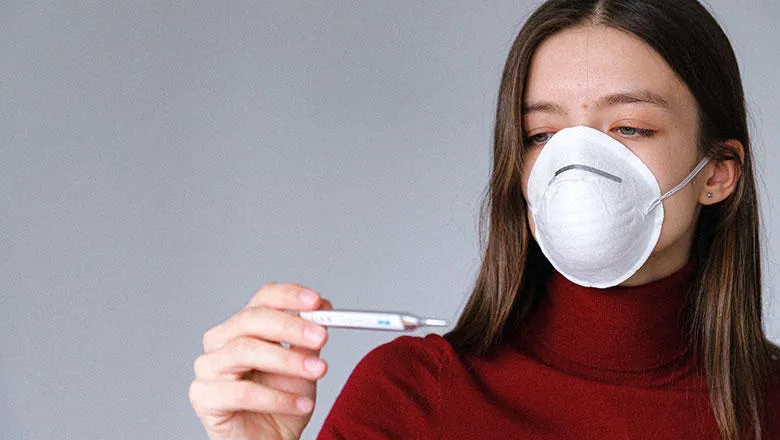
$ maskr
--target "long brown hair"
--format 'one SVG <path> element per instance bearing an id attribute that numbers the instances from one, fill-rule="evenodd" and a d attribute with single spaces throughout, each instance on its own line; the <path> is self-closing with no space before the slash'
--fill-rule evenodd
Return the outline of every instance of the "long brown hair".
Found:
<path id="1" fill-rule="evenodd" d="M 517 330 L 538 301 L 551 267 L 534 240 L 527 225 L 527 207 L 521 189 L 524 143 L 521 113 L 525 83 L 535 49 L 550 35 L 571 27 L 593 24 L 610 26 L 636 35 L 661 55 L 691 91 L 698 104 L 700 151 L 714 160 L 735 160 L 741 173 L 735 192 L 719 203 L 701 208 L 691 257 L 699 261 L 687 310 L 691 349 L 700 354 L 701 363 L 707 376 L 711 406 L 723 439 L 762 438 L 765 415 L 765 390 L 770 378 L 771 358 L 778 350 L 763 334 L 758 206 L 743 90 L 738 65 L 730 42 L 712 15 L 696 0 L 549 0 L 534 11 L 521 29 L 510 50 L 501 78 L 495 123 L 492 175 L 481 206 L 480 239 L 484 257 L 473 292 L 455 328 L 444 337 L 462 354 L 486 354 L 501 341 L 503 336 Z M 744 160 L 722 142 L 731 138 L 740 141 L 744 148 Z"/>

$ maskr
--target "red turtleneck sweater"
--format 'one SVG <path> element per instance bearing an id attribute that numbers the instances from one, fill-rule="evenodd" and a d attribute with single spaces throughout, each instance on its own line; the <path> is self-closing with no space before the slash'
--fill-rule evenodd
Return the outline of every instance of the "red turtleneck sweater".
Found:
<path id="1" fill-rule="evenodd" d="M 356 367 L 322 427 L 319 439 L 474 439 L 497 438 L 545 439 L 719 439 L 702 372 L 694 369 L 679 322 L 683 298 L 694 269 L 692 262 L 670 276 L 642 286 L 601 289 L 581 287 L 554 272 L 547 285 L 547 293 L 516 339 L 500 345 L 492 356 L 460 356 L 443 337 L 431 334 L 423 338 L 402 336 L 371 351 Z M 768 389 L 768 439 L 780 439 L 780 388 Z"/>

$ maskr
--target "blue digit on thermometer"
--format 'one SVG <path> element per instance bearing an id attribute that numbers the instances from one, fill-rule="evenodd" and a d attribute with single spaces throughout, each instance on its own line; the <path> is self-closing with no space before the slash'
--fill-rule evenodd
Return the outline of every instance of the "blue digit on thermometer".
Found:
<path id="1" fill-rule="evenodd" d="M 345 310 L 320 310 L 299 313 L 302 318 L 323 326 L 332 327 L 402 331 L 412 330 L 424 326 L 445 327 L 448 323 L 443 319 L 421 318 L 409 314 L 401 313 Z"/>

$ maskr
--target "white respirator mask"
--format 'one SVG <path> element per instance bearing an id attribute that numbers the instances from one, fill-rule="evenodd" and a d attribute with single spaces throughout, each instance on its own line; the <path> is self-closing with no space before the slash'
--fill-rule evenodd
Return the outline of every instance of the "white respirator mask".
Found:
<path id="1" fill-rule="evenodd" d="M 649 257 L 659 239 L 664 217 L 662 201 L 686 186 L 707 163 L 709 159 L 705 157 L 682 182 L 663 195 L 653 173 L 640 159 L 618 140 L 598 130 L 583 126 L 575 126 L 558 131 L 544 145 L 530 173 L 528 184 L 528 204 L 535 223 L 536 239 L 542 251 L 557 271 L 576 284 L 588 287 L 606 288 L 620 284 L 637 272 Z"/>

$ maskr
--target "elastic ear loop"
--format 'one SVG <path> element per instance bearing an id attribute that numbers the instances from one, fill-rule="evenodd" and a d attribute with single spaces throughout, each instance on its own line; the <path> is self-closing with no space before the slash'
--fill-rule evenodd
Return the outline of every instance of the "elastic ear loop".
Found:
<path id="1" fill-rule="evenodd" d="M 676 186 L 666 193 L 652 202 L 647 209 L 645 215 L 649 214 L 653 209 L 665 199 L 669 197 L 687 185 L 710 160 L 707 156 L 700 161 L 691 173 L 681 182 Z"/>

